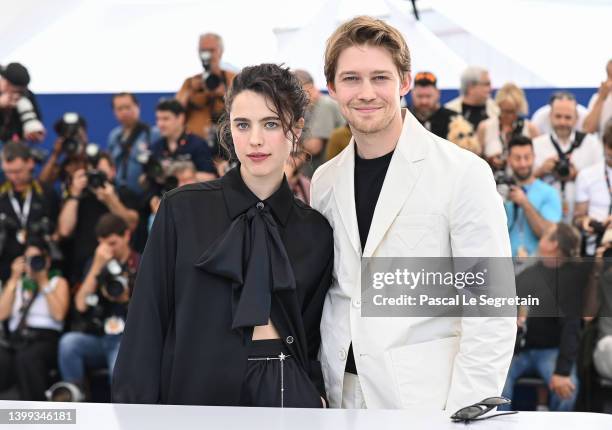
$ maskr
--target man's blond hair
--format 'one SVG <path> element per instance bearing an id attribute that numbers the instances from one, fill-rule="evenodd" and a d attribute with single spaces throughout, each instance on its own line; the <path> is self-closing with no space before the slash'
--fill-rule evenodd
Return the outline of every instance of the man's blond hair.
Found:
<path id="1" fill-rule="evenodd" d="M 366 16 L 358 16 L 339 26 L 326 42 L 324 72 L 328 85 L 333 85 L 337 68 L 338 59 L 343 50 L 352 46 L 370 45 L 385 48 L 390 54 L 397 68 L 402 81 L 405 75 L 410 73 L 411 69 L 410 53 L 407 45 L 401 33 L 395 28 L 381 20 Z"/>

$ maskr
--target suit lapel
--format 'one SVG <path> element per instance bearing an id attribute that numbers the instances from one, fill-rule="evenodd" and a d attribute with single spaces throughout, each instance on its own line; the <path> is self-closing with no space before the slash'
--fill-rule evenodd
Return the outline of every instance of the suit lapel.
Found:
<path id="1" fill-rule="evenodd" d="M 354 194 L 354 160 L 355 154 L 354 139 L 352 139 L 348 147 L 339 155 L 340 159 L 338 165 L 337 180 L 334 185 L 333 195 L 345 229 L 351 243 L 358 256 L 361 256 L 361 247 L 358 227 L 356 215 L 356 210 Z"/>
<path id="2" fill-rule="evenodd" d="M 426 131 L 408 111 L 404 110 L 404 118 L 402 132 L 388 168 L 376 206 L 362 257 L 371 257 L 380 243 L 414 188 L 420 175 L 425 157 L 428 150 L 431 138 Z M 354 211 L 354 197 L 353 199 L 353 213 Z"/>

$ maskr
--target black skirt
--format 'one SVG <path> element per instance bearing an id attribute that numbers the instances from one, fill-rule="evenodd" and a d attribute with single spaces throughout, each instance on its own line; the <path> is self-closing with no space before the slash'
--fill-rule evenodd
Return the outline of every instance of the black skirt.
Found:
<path id="1" fill-rule="evenodd" d="M 270 407 L 313 408 L 319 408 L 323 407 L 321 398 L 317 390 L 305 371 L 300 366 L 284 343 L 279 339 L 271 339 L 267 340 L 253 340 L 250 347 L 246 375 L 242 389 L 241 406 Z"/>

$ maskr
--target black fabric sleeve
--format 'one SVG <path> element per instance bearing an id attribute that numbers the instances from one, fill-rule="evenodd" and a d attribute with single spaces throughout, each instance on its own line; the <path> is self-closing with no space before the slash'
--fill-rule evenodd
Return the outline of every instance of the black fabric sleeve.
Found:
<path id="1" fill-rule="evenodd" d="M 173 317 L 174 299 L 174 284 L 176 245 L 177 240 L 172 208 L 166 197 L 163 197 L 141 260 L 132 298 L 129 307 L 129 312 L 113 376 L 112 389 L 112 401 L 119 403 L 135 403 L 152 404 L 160 402 L 161 395 L 163 350 L 165 339 Z"/>
<path id="2" fill-rule="evenodd" d="M 310 296 L 306 298 L 303 307 L 302 315 L 305 326 L 305 330 L 307 339 L 308 357 L 310 365 L 309 375 L 313 383 L 320 394 L 327 402 L 326 391 L 320 362 L 318 360 L 318 355 L 321 341 L 320 330 L 320 324 L 325 297 L 332 283 L 332 274 L 334 261 L 333 238 L 331 244 L 327 244 L 325 255 L 328 255 L 327 262 L 321 274 L 320 279 L 316 288 Z"/>
<path id="3" fill-rule="evenodd" d="M 578 351 L 581 325 L 580 318 L 573 317 L 559 318 L 561 329 L 559 352 L 557 359 L 554 373 L 563 376 L 569 376 L 572 368 L 576 360 Z"/>

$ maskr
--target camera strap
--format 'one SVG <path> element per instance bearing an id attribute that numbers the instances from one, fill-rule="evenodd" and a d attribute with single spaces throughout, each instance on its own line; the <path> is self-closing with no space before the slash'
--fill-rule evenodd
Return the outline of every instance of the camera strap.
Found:
<path id="1" fill-rule="evenodd" d="M 12 207 L 17 217 L 22 228 L 26 228 L 27 223 L 31 208 L 33 192 L 32 188 L 30 187 L 24 200 L 23 207 L 19 204 L 19 202 L 16 197 L 12 188 L 9 191 L 9 199 Z"/>
<path id="2" fill-rule="evenodd" d="M 122 148 L 122 151 L 120 156 L 121 176 L 122 181 L 127 179 L 127 167 L 129 159 L 130 154 L 133 146 L 136 140 L 140 134 L 144 131 L 146 135 L 146 139 L 148 146 L 150 143 L 150 129 L 148 125 L 141 122 L 138 122 L 125 141 L 120 140 L 120 144 Z"/>
<path id="3" fill-rule="evenodd" d="M 33 304 L 39 293 L 40 289 L 41 288 L 37 288 L 34 292 L 32 296 L 26 304 L 22 308 L 20 311 L 21 313 L 21 317 L 16 329 L 15 332 L 19 334 L 26 326 L 27 316 Z M 22 283 L 22 301 L 23 299 L 23 280 Z"/>
<path id="4" fill-rule="evenodd" d="M 559 144 L 553 136 L 551 132 L 550 139 L 554 147 L 558 154 L 560 160 L 563 159 L 567 159 L 571 154 L 575 150 L 581 145 L 583 141 L 587 134 L 577 131 L 576 130 L 574 140 L 567 151 L 564 153 Z"/>

